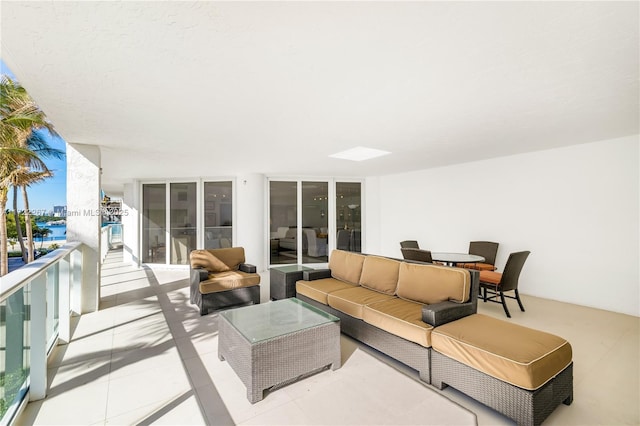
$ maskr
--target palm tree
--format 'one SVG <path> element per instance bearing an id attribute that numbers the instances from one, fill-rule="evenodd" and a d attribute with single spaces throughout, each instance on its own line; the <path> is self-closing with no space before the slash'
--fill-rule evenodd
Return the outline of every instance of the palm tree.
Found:
<path id="1" fill-rule="evenodd" d="M 24 209 L 25 226 L 27 241 L 27 246 L 25 251 L 21 226 L 16 228 L 24 262 L 27 263 L 34 261 L 34 248 L 33 233 L 27 191 L 27 187 L 32 184 L 39 182 L 53 175 L 49 170 L 45 171 L 32 171 L 27 167 L 17 167 L 11 175 L 11 182 L 13 186 L 13 201 L 14 217 L 19 218 L 19 213 L 17 207 L 17 198 L 18 187 L 22 190 Z M 24 255 L 26 251 L 27 256 Z"/>
<path id="2" fill-rule="evenodd" d="M 3 75 L 0 79 L 0 231 L 0 277 L 8 272 L 6 220 L 6 208 L 8 189 L 22 168 L 27 168 L 32 172 L 45 172 L 50 173 L 45 164 L 29 146 L 29 140 L 34 136 L 34 130 L 42 128 L 54 132 L 52 125 L 46 120 L 46 116 L 20 84 Z"/>

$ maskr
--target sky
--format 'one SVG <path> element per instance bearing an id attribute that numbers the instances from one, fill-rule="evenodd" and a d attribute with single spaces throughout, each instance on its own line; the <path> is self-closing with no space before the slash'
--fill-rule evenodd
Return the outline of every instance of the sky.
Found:
<path id="1" fill-rule="evenodd" d="M 53 173 L 53 177 L 45 180 L 44 182 L 32 185 L 28 189 L 30 211 L 36 211 L 36 215 L 40 211 L 44 211 L 48 212 L 53 209 L 53 205 L 66 205 L 66 158 L 59 159 L 51 158 L 43 158 L 44 162 Z M 40 131 L 44 137 L 48 140 L 50 147 L 66 152 L 66 142 L 59 136 L 52 136 L 46 131 Z M 16 77 L 0 58 L 0 73 L 7 75 L 15 81 L 19 81 Z M 23 211 L 24 207 L 22 199 L 22 195 L 19 191 L 18 196 L 18 209 Z M 10 192 L 7 208 L 12 208 L 13 198 L 13 193 Z M 25 87 L 27 91 L 30 89 Z"/>

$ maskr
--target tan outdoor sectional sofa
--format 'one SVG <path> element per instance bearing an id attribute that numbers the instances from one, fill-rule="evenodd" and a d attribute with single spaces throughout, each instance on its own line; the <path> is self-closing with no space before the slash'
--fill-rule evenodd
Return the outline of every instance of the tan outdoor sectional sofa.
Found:
<path id="1" fill-rule="evenodd" d="M 400 361 L 418 371 L 421 380 L 440 388 L 452 386 L 522 424 L 539 425 L 560 403 L 571 404 L 573 395 L 571 346 L 565 339 L 477 313 L 478 271 L 414 262 L 336 250 L 331 253 L 328 270 L 304 271 L 304 279 L 296 283 L 297 298 L 322 309 L 340 318 L 342 332 Z"/>

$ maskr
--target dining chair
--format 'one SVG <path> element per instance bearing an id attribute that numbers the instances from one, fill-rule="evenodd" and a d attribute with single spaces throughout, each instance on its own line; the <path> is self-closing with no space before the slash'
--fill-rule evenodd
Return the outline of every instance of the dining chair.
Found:
<path id="1" fill-rule="evenodd" d="M 336 248 L 339 250 L 349 251 L 350 249 L 350 232 L 347 230 L 338 230 L 337 234 L 336 243 Z"/>
<path id="2" fill-rule="evenodd" d="M 401 241 L 400 244 L 401 248 L 412 248 L 419 249 L 419 246 L 417 241 L 415 240 L 404 240 L 406 241 Z"/>
<path id="3" fill-rule="evenodd" d="M 404 260 L 410 260 L 429 263 L 433 263 L 432 257 L 431 255 L 431 251 L 427 250 L 424 250 L 416 248 L 401 248 L 402 253 Z"/>
<path id="4" fill-rule="evenodd" d="M 496 269 L 495 262 L 499 243 L 487 241 L 470 241 L 468 253 L 481 256 L 485 258 L 484 262 L 458 264 L 458 267 L 462 267 L 482 271 L 495 271 Z"/>
<path id="5" fill-rule="evenodd" d="M 509 298 L 517 300 L 520 309 L 523 313 L 525 310 L 519 295 L 518 288 L 519 277 L 524 264 L 531 251 L 522 251 L 516 252 L 510 254 L 504 269 L 502 273 L 484 270 L 480 271 L 480 287 L 483 293 L 483 298 L 484 302 L 490 301 L 496 303 L 501 303 L 508 318 L 512 318 L 506 304 L 505 298 Z M 508 291 L 514 291 L 516 297 L 503 294 Z M 499 296 L 501 300 L 496 300 Z"/>

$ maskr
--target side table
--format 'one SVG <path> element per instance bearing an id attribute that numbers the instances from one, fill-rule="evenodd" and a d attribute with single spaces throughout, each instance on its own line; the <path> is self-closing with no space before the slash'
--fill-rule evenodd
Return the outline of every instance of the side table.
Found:
<path id="1" fill-rule="evenodd" d="M 296 296 L 295 285 L 296 281 L 303 279 L 303 272 L 313 270 L 313 268 L 311 268 L 299 265 L 286 265 L 288 266 L 274 267 L 270 268 L 270 296 L 271 300 L 276 300 L 290 298 Z"/>

